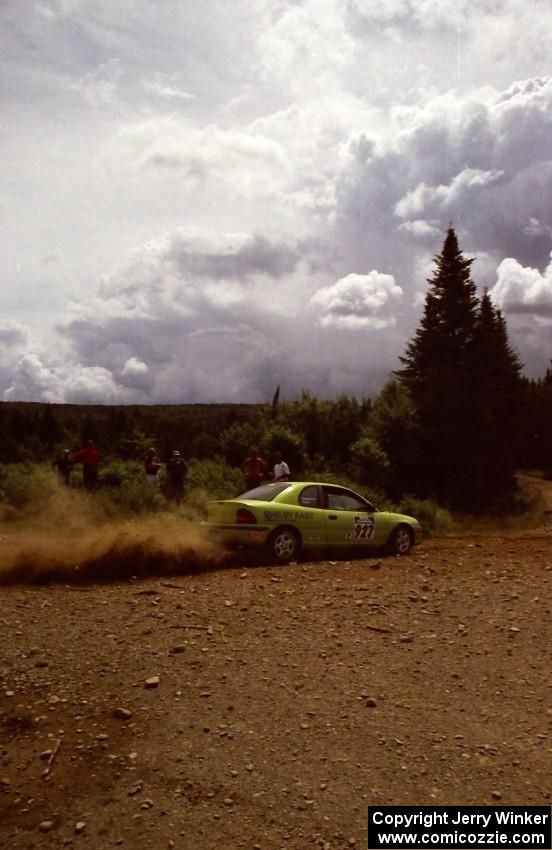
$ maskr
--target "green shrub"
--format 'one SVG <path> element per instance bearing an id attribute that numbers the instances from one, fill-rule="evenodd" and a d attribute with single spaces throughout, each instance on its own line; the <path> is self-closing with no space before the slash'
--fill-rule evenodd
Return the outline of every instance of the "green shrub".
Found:
<path id="1" fill-rule="evenodd" d="M 220 450 L 226 463 L 236 466 L 240 465 L 248 454 L 251 447 L 259 447 L 259 430 L 254 424 L 247 422 L 231 425 L 220 435 Z"/>
<path id="2" fill-rule="evenodd" d="M 278 423 L 268 425 L 265 431 L 261 443 L 261 453 L 271 469 L 275 454 L 278 450 L 282 453 L 284 461 L 288 463 L 292 476 L 300 474 L 304 466 L 306 454 L 306 446 L 304 438 L 299 434 L 286 426 Z"/>
<path id="3" fill-rule="evenodd" d="M 160 486 L 152 485 L 146 478 L 142 461 L 114 459 L 105 464 L 100 468 L 99 485 L 93 496 L 100 508 L 107 518 L 113 519 L 119 516 L 144 515 L 150 513 L 156 513 L 167 509 L 167 503 L 162 494 Z"/>
<path id="4" fill-rule="evenodd" d="M 220 456 L 207 460 L 190 460 L 185 493 L 185 501 L 186 513 L 193 518 L 201 514 L 206 502 L 212 499 L 223 499 L 232 498 L 244 490 L 244 479 L 241 470 L 229 465 Z"/>
<path id="5" fill-rule="evenodd" d="M 450 532 L 453 528 L 454 523 L 451 515 L 448 510 L 444 509 L 431 499 L 422 499 L 411 496 L 405 496 L 401 501 L 397 509 L 399 513 L 402 513 L 413 517 L 417 519 L 426 531 L 430 531 L 437 534 L 445 534 Z"/>
<path id="6" fill-rule="evenodd" d="M 108 519 L 115 519 L 120 516 L 143 515 L 167 510 L 167 503 L 158 486 L 152 485 L 143 477 L 139 478 L 123 480 L 118 486 L 103 487 L 92 496 L 97 500 L 98 506 Z"/>
<path id="7" fill-rule="evenodd" d="M 364 484 L 372 483 L 383 490 L 387 489 L 391 474 L 391 465 L 388 457 L 375 438 L 366 432 L 351 446 L 351 454 L 352 460 L 350 466 L 353 476 Z"/>
<path id="8" fill-rule="evenodd" d="M 127 483 L 140 481 L 145 482 L 145 475 L 143 463 L 136 460 L 121 460 L 115 459 L 108 462 L 100 467 L 99 478 L 99 486 L 103 488 L 106 487 L 119 487 Z"/>
<path id="9" fill-rule="evenodd" d="M 54 473 L 47 466 L 28 463 L 16 463 L 0 467 L 0 502 L 18 510 L 22 510 L 35 503 L 45 505 L 54 491 L 57 483 Z"/>

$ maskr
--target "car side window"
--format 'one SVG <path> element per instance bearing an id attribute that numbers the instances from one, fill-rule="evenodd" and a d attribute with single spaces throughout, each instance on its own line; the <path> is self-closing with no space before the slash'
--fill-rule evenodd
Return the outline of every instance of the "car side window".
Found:
<path id="1" fill-rule="evenodd" d="M 343 496 L 344 510 L 351 511 L 366 511 L 367 507 L 364 502 L 347 494 Z"/>
<path id="2" fill-rule="evenodd" d="M 336 488 L 324 488 L 324 502 L 328 510 L 343 511 L 357 511 L 365 513 L 371 509 L 368 504 L 359 497 L 356 497 L 354 493 Z"/>
<path id="3" fill-rule="evenodd" d="M 301 506 L 312 508 L 317 508 L 319 505 L 318 486 L 309 485 L 301 491 L 298 501 Z"/>
<path id="4" fill-rule="evenodd" d="M 328 509 L 333 510 L 345 510 L 343 502 L 343 496 L 339 493 L 331 492 L 327 494 L 327 505 Z"/>

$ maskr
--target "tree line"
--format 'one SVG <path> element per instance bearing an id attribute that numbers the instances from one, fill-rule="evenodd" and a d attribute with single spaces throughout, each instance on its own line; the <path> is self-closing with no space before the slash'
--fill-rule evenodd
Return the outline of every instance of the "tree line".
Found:
<path id="1" fill-rule="evenodd" d="M 453 226 L 449 228 L 430 280 L 420 324 L 401 358 L 401 366 L 374 399 L 340 396 L 332 400 L 320 399 L 307 391 L 293 401 L 281 401 L 278 387 L 270 404 L 229 404 L 90 406 L 5 402 L 0 404 L 0 463 L 49 460 L 64 447 L 73 450 L 92 438 L 105 455 L 130 460 L 141 459 L 149 446 L 154 446 L 164 460 L 177 448 L 189 459 L 219 458 L 229 465 L 239 467 L 251 446 L 257 448 L 269 461 L 279 449 L 296 476 L 333 474 L 376 489 L 397 502 L 406 494 L 431 499 L 448 508 L 475 513 L 508 508 L 515 491 L 515 473 L 519 468 L 540 470 L 552 475 L 552 369 L 537 381 L 524 378 L 519 357 L 509 344 L 506 322 L 486 291 L 478 298 L 471 276 L 472 259 L 466 259 L 460 250 Z"/>

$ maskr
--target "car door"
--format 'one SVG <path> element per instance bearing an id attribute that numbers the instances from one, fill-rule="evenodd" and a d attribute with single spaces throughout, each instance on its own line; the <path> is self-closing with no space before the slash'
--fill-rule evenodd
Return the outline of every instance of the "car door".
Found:
<path id="1" fill-rule="evenodd" d="M 343 547 L 353 546 L 360 547 L 369 547 L 381 544 L 382 530 L 377 520 L 377 513 L 371 505 L 351 490 L 332 485 L 323 485 L 322 492 L 326 524 L 326 537 L 328 544 Z"/>

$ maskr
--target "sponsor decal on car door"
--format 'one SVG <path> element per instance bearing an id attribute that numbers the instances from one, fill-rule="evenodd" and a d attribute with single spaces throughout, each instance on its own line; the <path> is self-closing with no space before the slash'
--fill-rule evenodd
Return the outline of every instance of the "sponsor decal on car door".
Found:
<path id="1" fill-rule="evenodd" d="M 368 515 L 361 515 L 356 512 L 330 509 L 326 511 L 326 533 L 328 543 L 335 545 L 349 546 L 350 545 L 362 545 L 370 542 L 374 528 L 374 519 Z"/>

